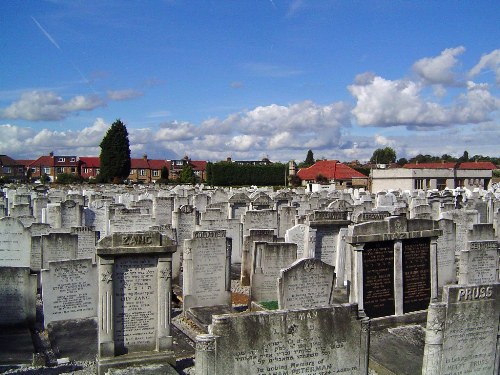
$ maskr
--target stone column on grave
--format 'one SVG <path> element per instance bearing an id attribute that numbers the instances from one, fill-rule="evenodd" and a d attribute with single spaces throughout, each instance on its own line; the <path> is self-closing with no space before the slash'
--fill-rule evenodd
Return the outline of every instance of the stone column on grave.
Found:
<path id="1" fill-rule="evenodd" d="M 437 242 L 437 237 L 435 238 L 431 238 L 430 247 L 430 265 L 431 281 L 430 279 L 431 287 L 431 302 L 437 302 L 438 298 L 438 270 L 437 259 L 438 255 Z"/>
<path id="2" fill-rule="evenodd" d="M 429 306 L 427 320 L 425 342 L 422 370 L 422 375 L 431 375 L 440 374 L 443 345 L 443 332 L 446 316 L 446 303 L 431 303 Z"/>
<path id="3" fill-rule="evenodd" d="M 158 290 L 158 324 L 157 347 L 158 352 L 171 348 L 173 344 L 173 341 L 171 333 L 171 294 L 172 287 L 171 283 L 172 275 L 172 263 L 168 256 L 160 256 L 158 260 L 158 270 L 157 274 Z"/>
<path id="4" fill-rule="evenodd" d="M 216 337 L 212 335 L 208 334 L 205 334 L 196 336 L 195 372 L 195 375 L 216 375 L 216 362 L 215 364 L 216 354 L 215 350 L 216 344 Z"/>
<path id="5" fill-rule="evenodd" d="M 347 234 L 347 228 L 340 228 L 337 238 L 337 242 L 336 246 L 337 248 L 335 269 L 336 277 L 336 288 L 343 288 L 344 286 L 345 273 L 346 255 L 346 245 L 345 238 Z"/>
<path id="6" fill-rule="evenodd" d="M 353 273 L 349 303 L 357 303 L 360 311 L 364 311 L 364 307 L 363 284 L 363 250 L 364 244 L 352 244 L 353 248 L 353 260 L 352 264 L 353 270 L 352 275 Z"/>
<path id="7" fill-rule="evenodd" d="M 99 260 L 99 266 L 98 270 L 99 274 L 99 291 L 98 316 L 101 321 L 99 332 L 99 355 L 102 357 L 111 357 L 115 355 L 114 334 L 114 328 L 113 324 L 114 320 L 113 301 L 113 278 L 114 258 L 107 259 L 102 257 Z"/>
<path id="8" fill-rule="evenodd" d="M 365 314 L 361 312 L 360 317 L 363 316 L 361 323 L 360 351 L 360 353 L 364 353 L 359 357 L 363 359 L 360 363 L 360 369 L 359 374 L 369 374 L 369 355 L 370 329 L 370 319 L 363 315 Z"/>
<path id="9" fill-rule="evenodd" d="M 226 238 L 226 283 L 225 290 L 230 292 L 231 290 L 231 264 L 232 244 L 232 239 L 230 238 Z"/>
<path id="10" fill-rule="evenodd" d="M 403 315 L 403 271 L 402 248 L 402 241 L 397 239 L 394 243 L 394 295 L 395 311 L 395 315 Z"/>

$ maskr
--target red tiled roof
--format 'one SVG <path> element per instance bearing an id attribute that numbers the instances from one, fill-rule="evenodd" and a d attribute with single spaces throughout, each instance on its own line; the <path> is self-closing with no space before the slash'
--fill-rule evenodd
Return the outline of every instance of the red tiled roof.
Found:
<path id="1" fill-rule="evenodd" d="M 0 165 L 8 166 L 12 166 L 21 165 L 23 164 L 18 161 L 17 161 L 6 155 L 0 155 Z"/>
<path id="2" fill-rule="evenodd" d="M 131 161 L 131 168 L 134 169 L 149 169 L 149 167 L 148 160 L 143 158 L 132 158 Z"/>
<path id="3" fill-rule="evenodd" d="M 366 176 L 359 172 L 336 160 L 323 160 L 315 162 L 315 164 L 307 168 L 303 168 L 298 171 L 297 175 L 303 180 L 315 180 L 318 175 L 321 175 L 325 177 L 330 180 L 346 180 L 354 178 L 367 178 Z"/>
<path id="4" fill-rule="evenodd" d="M 19 159 L 17 160 L 16 160 L 18 164 L 20 164 L 26 167 L 27 167 L 35 161 L 31 159 L 27 160 L 23 159 Z"/>
<path id="5" fill-rule="evenodd" d="M 148 160 L 150 168 L 150 169 L 157 170 L 161 170 L 164 166 L 168 168 L 167 162 L 164 160 Z"/>
<path id="6" fill-rule="evenodd" d="M 190 163 L 193 167 L 194 170 L 201 171 L 205 171 L 206 169 L 207 162 L 205 161 L 195 161 L 191 160 Z"/>
<path id="7" fill-rule="evenodd" d="M 410 169 L 454 169 L 456 164 L 455 162 L 432 162 L 428 163 L 408 164 L 404 164 L 403 168 Z"/>
<path id="8" fill-rule="evenodd" d="M 477 161 L 479 162 L 463 162 L 459 165 L 458 169 L 477 170 L 496 170 L 497 168 L 495 164 L 487 161 L 483 162 Z"/>
<path id="9" fill-rule="evenodd" d="M 45 166 L 49 167 L 50 166 L 54 166 L 53 157 L 49 156 L 42 156 L 32 162 L 29 166 L 31 167 L 36 166 Z"/>
<path id="10" fill-rule="evenodd" d="M 100 168 L 100 158 L 98 157 L 80 157 L 80 161 L 82 162 L 84 167 L 91 168 Z"/>

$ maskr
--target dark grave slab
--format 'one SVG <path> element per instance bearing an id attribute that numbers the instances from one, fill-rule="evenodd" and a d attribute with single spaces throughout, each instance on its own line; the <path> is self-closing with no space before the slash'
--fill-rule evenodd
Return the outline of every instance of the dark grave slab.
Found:
<path id="1" fill-rule="evenodd" d="M 171 365 L 167 364 L 153 364 L 155 365 L 150 365 L 129 367 L 124 369 L 111 369 L 106 373 L 109 375 L 170 375 L 177 375 L 179 374 Z"/>
<path id="2" fill-rule="evenodd" d="M 190 308 L 186 310 L 186 316 L 200 329 L 206 333 L 208 333 L 208 325 L 212 323 L 212 316 L 214 315 L 227 314 L 234 313 L 234 311 L 230 306 L 224 305 L 217 305 L 219 306 L 197 307 Z"/>
<path id="3" fill-rule="evenodd" d="M 94 361 L 96 357 L 98 348 L 97 341 L 98 330 L 97 319 L 89 318 L 90 319 L 69 320 L 53 322 L 48 325 L 47 329 L 51 346 L 55 354 L 59 358 L 69 358 L 76 361 Z"/>
<path id="4" fill-rule="evenodd" d="M 402 241 L 403 249 L 402 253 L 403 283 L 403 312 L 405 313 L 422 310 L 426 310 L 430 302 L 431 295 L 430 254 L 430 238 L 416 238 Z"/>
<path id="5" fill-rule="evenodd" d="M 363 252 L 363 297 L 364 309 L 367 316 L 371 318 L 393 315 L 395 314 L 394 291 L 394 253 L 392 241 L 383 241 L 381 242 L 371 242 L 365 244 Z"/>
<path id="6" fill-rule="evenodd" d="M 33 359 L 33 354 L 35 350 L 29 328 L 1 328 L 0 332 L 0 370 L 2 369 L 2 365 L 25 364 L 31 364 Z"/>
<path id="7" fill-rule="evenodd" d="M 380 375 L 386 374 L 411 375 L 421 375 L 422 371 L 422 362 L 424 350 L 425 331 L 421 325 L 408 325 L 391 328 L 379 329 L 372 329 L 370 340 L 370 368 L 375 371 Z"/>

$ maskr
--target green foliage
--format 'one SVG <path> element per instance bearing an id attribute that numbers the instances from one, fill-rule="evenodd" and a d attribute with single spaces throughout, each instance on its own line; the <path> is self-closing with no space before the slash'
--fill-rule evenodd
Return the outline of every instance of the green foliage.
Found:
<path id="1" fill-rule="evenodd" d="M 403 158 L 398 159 L 397 162 L 398 165 L 402 166 L 406 164 L 408 164 L 408 160 L 407 159 L 403 157 Z"/>
<path id="2" fill-rule="evenodd" d="M 458 162 L 468 162 L 469 160 L 469 155 L 467 151 L 464 151 L 463 155 L 458 159 Z"/>
<path id="3" fill-rule="evenodd" d="M 298 167 L 301 168 L 306 168 L 312 166 L 315 162 L 314 155 L 312 150 L 308 150 L 305 161 L 301 163 L 299 163 Z"/>
<path id="4" fill-rule="evenodd" d="M 369 167 L 357 166 L 352 166 L 350 167 L 357 171 L 366 176 L 370 176 L 370 169 Z"/>
<path id="5" fill-rule="evenodd" d="M 83 182 L 83 177 L 79 175 L 76 175 L 68 173 L 60 173 L 62 174 L 58 174 L 56 178 L 56 182 L 60 184 L 68 184 L 79 183 Z"/>
<path id="6" fill-rule="evenodd" d="M 207 182 L 213 186 L 247 186 L 251 185 L 262 186 L 284 186 L 288 164 L 276 163 L 268 165 L 242 165 L 223 161 L 225 162 L 208 163 L 207 168 Z"/>
<path id="7" fill-rule="evenodd" d="M 196 180 L 196 178 L 193 169 L 190 165 L 184 165 L 180 173 L 178 181 L 181 183 L 188 184 L 195 184 Z"/>
<path id="8" fill-rule="evenodd" d="M 166 166 L 162 166 L 164 167 L 162 168 L 160 173 L 161 179 L 166 180 L 168 180 L 169 176 L 169 172 L 167 167 Z"/>
<path id="9" fill-rule="evenodd" d="M 384 149 L 380 148 L 375 150 L 370 160 L 370 163 L 381 164 L 387 164 L 394 163 L 396 160 L 396 152 L 390 147 L 385 147 Z"/>
<path id="10" fill-rule="evenodd" d="M 121 120 L 117 119 L 111 126 L 102 140 L 100 144 L 101 149 L 100 160 L 100 178 L 102 182 L 112 182 L 116 183 L 121 182 L 129 176 L 131 167 L 130 149 L 127 129 Z"/>
<path id="11" fill-rule="evenodd" d="M 262 301 L 258 303 L 267 310 L 278 310 L 278 301 Z"/>
<path id="12" fill-rule="evenodd" d="M 45 173 L 40 177 L 40 181 L 42 184 L 46 184 L 50 182 L 50 177 Z"/>
<path id="13" fill-rule="evenodd" d="M 498 178 L 500 178 L 500 169 L 496 169 L 498 170 L 494 170 L 492 171 L 493 177 Z"/>

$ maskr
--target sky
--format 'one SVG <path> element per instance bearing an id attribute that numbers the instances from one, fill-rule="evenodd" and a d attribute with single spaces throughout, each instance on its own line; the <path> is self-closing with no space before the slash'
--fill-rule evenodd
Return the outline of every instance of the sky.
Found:
<path id="1" fill-rule="evenodd" d="M 221 161 L 229 157 L 235 160 L 303 161 L 310 149 L 316 158 L 368 161 L 376 148 L 392 147 L 400 159 L 420 154 L 461 156 L 466 149 L 470 155 L 500 156 L 500 1 L 298 0 L 127 0 L 28 0 L 0 2 L 0 153 L 16 159 L 34 159 L 51 151 L 58 155 L 99 156 L 101 140 L 115 119 L 121 119 L 128 129 L 132 158 L 147 154 L 149 159 L 178 159 L 187 155 L 193 160 Z"/>

